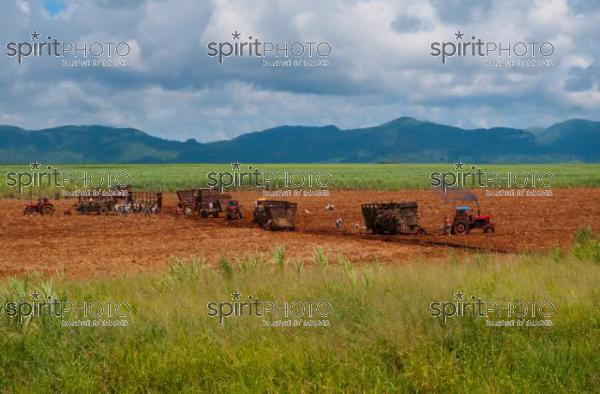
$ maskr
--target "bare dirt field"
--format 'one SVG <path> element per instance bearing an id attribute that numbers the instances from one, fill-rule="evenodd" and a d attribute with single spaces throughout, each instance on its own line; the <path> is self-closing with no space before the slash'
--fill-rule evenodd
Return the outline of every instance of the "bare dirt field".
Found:
<path id="1" fill-rule="evenodd" d="M 228 223 L 222 218 L 175 218 L 174 211 L 177 201 L 176 194 L 166 195 L 163 214 L 150 217 L 142 215 L 107 216 L 63 214 L 74 203 L 69 200 L 55 202 L 57 209 L 53 216 L 23 215 L 23 200 L 0 200 L 0 277 L 24 274 L 28 272 L 63 273 L 68 276 L 85 277 L 151 270 L 164 268 L 175 258 L 201 257 L 215 264 L 221 255 L 230 258 L 259 255 L 269 259 L 273 249 L 282 244 L 286 246 L 286 257 L 291 260 L 298 259 L 311 263 L 316 249 L 320 245 L 331 259 L 341 254 L 357 263 L 402 263 L 416 259 L 443 260 L 451 249 L 460 254 L 479 249 L 506 253 L 569 246 L 577 228 L 588 225 L 600 232 L 600 189 L 555 189 L 552 197 L 487 197 L 479 192 L 482 213 L 491 214 L 496 227 L 496 233 L 484 234 L 477 230 L 467 235 L 453 236 L 440 235 L 445 216 L 452 216 L 454 203 L 446 202 L 436 193 L 424 190 L 389 191 L 332 191 L 330 197 L 309 197 L 285 198 L 299 203 L 297 215 L 297 232 L 266 232 L 250 221 L 255 199 L 261 196 L 258 192 L 233 193 L 241 202 L 245 217 L 240 221 Z M 360 205 L 366 202 L 392 201 L 413 200 L 418 201 L 421 223 L 431 235 L 417 237 L 409 235 L 375 236 L 365 232 Z M 334 222 L 338 217 L 343 219 L 343 226 L 337 229 Z M 324 210 L 326 203 L 334 204 L 335 210 Z"/>

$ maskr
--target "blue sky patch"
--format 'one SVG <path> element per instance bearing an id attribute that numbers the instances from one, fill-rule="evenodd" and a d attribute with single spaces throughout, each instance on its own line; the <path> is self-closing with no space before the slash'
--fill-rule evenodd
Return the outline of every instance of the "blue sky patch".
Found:
<path id="1" fill-rule="evenodd" d="M 63 1 L 59 0 L 43 0 L 43 4 L 46 9 L 50 14 L 54 16 L 59 14 L 65 10 L 66 9 L 66 5 Z"/>

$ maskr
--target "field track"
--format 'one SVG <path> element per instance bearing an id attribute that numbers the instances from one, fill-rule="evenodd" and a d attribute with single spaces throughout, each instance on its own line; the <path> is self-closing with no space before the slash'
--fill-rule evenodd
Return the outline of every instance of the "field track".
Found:
<path id="1" fill-rule="evenodd" d="M 461 254 L 479 250 L 506 253 L 568 247 L 577 228 L 588 225 L 600 232 L 600 188 L 554 189 L 552 197 L 487 197 L 479 193 L 482 212 L 491 214 L 496 225 L 496 233 L 484 234 L 479 231 L 463 236 L 439 236 L 444 217 L 452 215 L 453 203 L 445 202 L 439 195 L 427 190 L 383 191 L 333 191 L 330 197 L 309 197 L 287 198 L 299 203 L 296 232 L 265 232 L 251 222 L 252 201 L 261 196 L 259 192 L 232 193 L 241 201 L 245 215 L 244 220 L 228 223 L 223 219 L 175 218 L 176 195 L 166 194 L 164 212 L 154 217 L 140 215 L 118 216 L 97 216 L 63 215 L 73 203 L 69 200 L 58 201 L 54 216 L 23 216 L 22 211 L 23 200 L 0 200 L 0 277 L 25 274 L 33 271 L 49 273 L 64 272 L 67 276 L 86 277 L 165 268 L 173 258 L 203 257 L 210 263 L 216 263 L 221 255 L 233 259 L 248 256 L 270 257 L 275 247 L 285 243 L 287 260 L 301 259 L 308 263 L 312 262 L 316 247 L 321 246 L 332 260 L 341 254 L 355 262 L 367 264 L 372 262 L 401 263 L 416 259 L 443 260 L 451 249 Z M 421 223 L 431 236 L 375 236 L 364 232 L 360 203 L 389 201 L 414 200 L 418 201 Z M 335 228 L 335 218 L 344 218 L 343 228 Z M 325 211 L 324 206 L 329 202 L 335 205 L 334 211 Z"/>

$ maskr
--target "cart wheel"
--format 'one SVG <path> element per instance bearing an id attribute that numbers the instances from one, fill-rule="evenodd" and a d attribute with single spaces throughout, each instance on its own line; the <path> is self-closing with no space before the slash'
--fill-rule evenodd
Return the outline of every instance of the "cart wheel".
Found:
<path id="1" fill-rule="evenodd" d="M 456 220 L 452 227 L 452 233 L 455 234 L 463 234 L 468 232 L 469 226 L 466 220 Z"/>

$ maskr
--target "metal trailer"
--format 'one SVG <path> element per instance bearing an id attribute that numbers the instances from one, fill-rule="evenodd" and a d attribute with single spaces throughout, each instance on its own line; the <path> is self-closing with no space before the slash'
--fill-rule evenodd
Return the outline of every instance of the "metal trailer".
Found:
<path id="1" fill-rule="evenodd" d="M 150 206 L 157 205 L 158 209 L 162 209 L 163 203 L 163 192 L 132 192 L 129 185 L 125 187 L 117 187 L 115 191 L 126 192 L 126 195 L 118 196 L 79 196 L 76 208 L 80 213 L 85 214 L 93 213 L 98 214 L 107 214 L 113 211 L 116 204 L 122 204 L 126 203 L 143 205 L 145 204 Z"/>
<path id="2" fill-rule="evenodd" d="M 107 214 L 113 210 L 115 205 L 119 200 L 112 196 L 96 196 L 92 197 L 82 196 L 78 196 L 78 202 L 75 208 L 82 214 L 89 214 L 94 213 L 99 215 L 102 214 Z"/>
<path id="3" fill-rule="evenodd" d="M 297 203 L 287 202 L 289 201 L 265 200 L 257 200 L 254 212 L 254 221 L 267 230 L 273 231 L 276 230 L 295 230 L 295 216 L 297 208 Z"/>
<path id="4" fill-rule="evenodd" d="M 227 209 L 227 204 L 231 199 L 231 195 L 227 193 L 221 193 L 218 189 L 208 188 L 198 188 L 194 189 L 177 191 L 179 202 L 178 206 L 182 209 L 185 215 L 191 215 L 198 212 L 203 217 L 210 217 L 208 216 L 218 217 L 220 213 Z"/>
<path id="5" fill-rule="evenodd" d="M 163 192 L 133 192 L 129 191 L 127 199 L 128 202 L 134 204 L 136 203 L 141 204 L 156 205 L 160 210 L 163 206 Z"/>
<path id="6" fill-rule="evenodd" d="M 375 203 L 362 204 L 362 211 L 365 222 L 366 228 L 374 234 L 425 234 L 424 229 L 419 225 L 418 206 L 417 202 L 413 201 L 407 201 L 403 202 Z"/>

